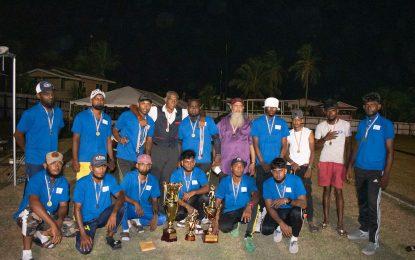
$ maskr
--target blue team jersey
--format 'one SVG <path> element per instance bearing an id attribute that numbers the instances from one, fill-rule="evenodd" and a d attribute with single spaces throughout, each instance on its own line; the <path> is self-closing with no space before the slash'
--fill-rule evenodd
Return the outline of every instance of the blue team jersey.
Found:
<path id="1" fill-rule="evenodd" d="M 206 176 L 206 173 L 201 170 L 200 168 L 196 167 L 194 169 L 191 175 L 185 177 L 184 170 L 181 166 L 173 172 L 170 178 L 170 182 L 173 183 L 182 183 L 183 186 L 180 190 L 179 194 L 179 198 L 182 198 L 184 192 L 188 193 L 189 192 L 195 190 L 197 190 L 204 186 L 208 184 L 208 180 Z"/>
<path id="2" fill-rule="evenodd" d="M 301 178 L 295 175 L 291 174 L 287 174 L 285 180 L 281 183 L 277 183 L 273 177 L 268 178 L 263 184 L 263 196 L 264 200 L 274 200 L 282 198 L 288 198 L 292 200 L 296 200 L 301 196 L 306 195 L 306 191 Z M 280 206 L 280 208 L 290 208 L 293 207 L 289 204 Z"/>

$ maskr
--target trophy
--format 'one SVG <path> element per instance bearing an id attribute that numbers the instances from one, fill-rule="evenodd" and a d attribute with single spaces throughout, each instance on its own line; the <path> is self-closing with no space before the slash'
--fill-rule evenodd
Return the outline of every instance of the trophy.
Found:
<path id="1" fill-rule="evenodd" d="M 197 218 L 199 214 L 197 210 L 193 210 L 193 212 L 186 217 L 186 221 L 188 228 L 188 232 L 185 237 L 185 240 L 190 241 L 195 241 L 195 229 L 197 222 L 198 224 L 198 220 Z"/>
<path id="2" fill-rule="evenodd" d="M 167 227 L 163 229 L 163 234 L 161 238 L 162 241 L 171 242 L 177 241 L 177 235 L 173 225 L 177 214 L 178 208 L 178 196 L 181 186 L 182 188 L 182 183 L 169 183 L 163 182 L 164 194 L 164 207 L 167 217 Z"/>
<path id="3" fill-rule="evenodd" d="M 210 188 L 209 195 L 208 193 L 209 199 L 209 203 L 207 207 L 204 202 L 203 204 L 203 208 L 206 215 L 210 222 L 208 229 L 204 232 L 203 242 L 208 243 L 217 243 L 218 241 L 218 235 L 213 234 L 213 229 L 212 224 L 215 219 L 218 212 L 220 212 L 221 206 L 221 205 L 217 208 L 216 209 L 215 200 L 215 186 L 211 185 Z"/>

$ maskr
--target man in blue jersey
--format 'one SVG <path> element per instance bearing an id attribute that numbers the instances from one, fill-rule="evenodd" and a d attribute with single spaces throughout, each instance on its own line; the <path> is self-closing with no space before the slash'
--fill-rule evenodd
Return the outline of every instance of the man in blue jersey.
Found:
<path id="1" fill-rule="evenodd" d="M 127 173 L 122 182 L 121 186 L 125 193 L 125 198 L 126 202 L 124 204 L 125 211 L 122 223 L 123 232 L 121 234 L 122 240 L 126 241 L 130 241 L 130 226 L 133 226 L 139 233 L 143 232 L 143 226 L 150 226 L 150 231 L 154 231 L 158 225 L 163 225 L 166 220 L 166 216 L 158 212 L 158 199 L 160 196 L 159 182 L 155 176 L 149 173 L 152 165 L 152 161 L 150 156 L 146 154 L 142 154 L 137 157 L 136 170 Z"/>
<path id="2" fill-rule="evenodd" d="M 262 223 L 261 233 L 265 235 L 274 235 L 274 242 L 279 243 L 282 239 L 282 235 L 290 238 L 289 249 L 290 253 L 294 254 L 298 252 L 298 238 L 302 227 L 303 219 L 303 209 L 305 209 L 307 205 L 306 200 L 306 191 L 301 178 L 293 174 L 287 174 L 286 161 L 282 158 L 275 158 L 270 164 L 272 176 L 264 182 L 263 189 L 263 197 L 266 205 L 267 213 Z"/>
<path id="3" fill-rule="evenodd" d="M 21 202 L 18 210 L 14 216 L 18 224 L 21 228 L 23 239 L 23 245 L 22 260 L 33 259 L 31 248 L 32 241 L 45 248 L 52 248 L 61 241 L 62 236 L 70 236 L 75 233 L 74 222 L 66 219 L 68 211 L 69 193 L 69 185 L 62 173 L 63 159 L 63 155 L 58 152 L 49 152 L 46 156 L 45 168 L 32 176 L 28 182 L 25 194 Z"/>
<path id="4" fill-rule="evenodd" d="M 363 97 L 363 107 L 366 114 L 366 118 L 359 122 L 355 138 L 356 144 L 353 150 L 353 154 L 348 165 L 348 179 L 351 179 L 352 169 L 354 166 L 355 180 L 359 209 L 359 215 L 358 220 L 360 225 L 359 229 L 349 234 L 348 237 L 351 240 L 369 240 L 368 244 L 361 252 L 366 255 L 373 255 L 379 247 L 380 217 L 380 202 L 382 189 L 386 189 L 389 182 L 390 173 L 394 157 L 394 127 L 392 122 L 379 114 L 381 107 L 381 99 L 379 93 L 369 93 Z"/>
<path id="5" fill-rule="evenodd" d="M 219 229 L 220 230 L 225 233 L 231 232 L 232 237 L 239 237 L 239 226 L 240 222 L 247 224 L 245 235 L 245 249 L 249 252 L 253 252 L 255 249 L 252 236 L 253 228 L 257 213 L 258 195 L 258 191 L 255 182 L 253 178 L 244 174 L 246 163 L 243 159 L 238 157 L 232 160 L 231 167 L 232 175 L 227 176 L 222 178 L 216 192 L 216 207 L 220 207 L 222 204 L 222 211 L 217 213 L 217 215 L 213 224 L 213 231 L 217 234 Z"/>
<path id="6" fill-rule="evenodd" d="M 152 140 L 154 132 L 154 120 L 148 115 L 153 101 L 148 96 L 143 95 L 139 97 L 137 106 L 132 105 L 129 110 L 122 113 L 118 119 L 113 130 L 114 137 L 118 143 L 117 148 L 117 157 L 118 179 L 121 181 L 125 173 L 129 172 L 135 168 L 137 156 L 144 153 L 147 154 L 151 154 Z"/>
<path id="7" fill-rule="evenodd" d="M 113 171 L 115 165 L 112 147 L 111 132 L 111 120 L 110 116 L 103 112 L 105 103 L 105 93 L 99 89 L 95 89 L 90 93 L 91 107 L 77 114 L 74 120 L 72 128 L 73 135 L 72 156 L 72 165 L 75 172 L 77 173 L 76 178 L 78 180 L 90 173 L 90 159 L 96 154 L 108 154 L 109 160 L 109 168 Z"/>
<path id="8" fill-rule="evenodd" d="M 123 218 L 124 210 L 123 204 L 125 200 L 123 189 L 117 183 L 116 179 L 110 174 L 106 174 L 107 166 L 107 159 L 105 155 L 98 154 L 92 158 L 90 168 L 91 171 L 89 175 L 85 176 L 76 182 L 73 198 L 74 204 L 74 212 L 77 223 L 79 227 L 79 231 L 76 237 L 76 249 L 83 254 L 89 254 L 92 250 L 94 243 L 95 234 L 97 229 L 105 227 L 107 229 L 106 242 L 113 249 L 117 249 L 121 248 L 121 241 L 113 238 L 114 235 Z M 111 202 L 114 197 L 115 203 Z"/>
<path id="9" fill-rule="evenodd" d="M 39 103 L 24 112 L 20 119 L 15 134 L 16 142 L 25 153 L 25 160 L 26 174 L 28 178 L 39 171 L 43 170 L 43 163 L 45 162 L 46 154 L 49 152 L 58 150 L 58 138 L 60 130 L 64 127 L 63 114 L 62 110 L 55 106 L 54 97 L 54 87 L 50 82 L 42 81 L 36 85 L 36 95 L 39 100 Z"/>

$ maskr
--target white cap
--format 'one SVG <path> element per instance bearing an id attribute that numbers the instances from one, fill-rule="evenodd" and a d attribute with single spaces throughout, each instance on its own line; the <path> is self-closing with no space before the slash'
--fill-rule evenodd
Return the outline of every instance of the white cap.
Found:
<path id="1" fill-rule="evenodd" d="M 278 99 L 273 97 L 270 97 L 266 99 L 264 103 L 264 108 L 267 107 L 274 107 L 278 109 L 279 111 L 279 101 Z"/>
<path id="2" fill-rule="evenodd" d="M 106 98 L 105 94 L 102 90 L 98 89 L 96 89 L 92 91 L 90 95 L 90 99 L 92 100 L 95 96 L 100 95 L 101 95 L 105 98 L 104 99 Z"/>

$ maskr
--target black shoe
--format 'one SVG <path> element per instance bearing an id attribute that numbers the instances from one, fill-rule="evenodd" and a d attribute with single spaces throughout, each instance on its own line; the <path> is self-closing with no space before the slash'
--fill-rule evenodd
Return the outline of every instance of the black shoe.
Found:
<path id="1" fill-rule="evenodd" d="M 114 250 L 119 249 L 121 249 L 122 245 L 121 246 L 121 242 L 120 240 L 116 240 L 112 237 L 106 237 L 106 241 L 109 246 Z"/>

